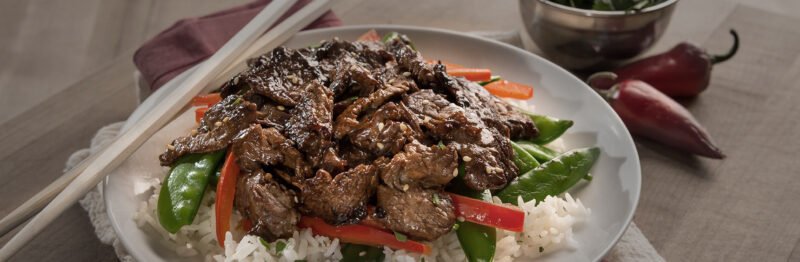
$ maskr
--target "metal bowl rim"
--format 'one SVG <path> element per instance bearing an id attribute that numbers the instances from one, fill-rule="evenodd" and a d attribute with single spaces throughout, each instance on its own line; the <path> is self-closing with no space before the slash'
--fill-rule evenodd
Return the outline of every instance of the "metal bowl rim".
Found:
<path id="1" fill-rule="evenodd" d="M 644 9 L 638 12 L 620 11 L 602 11 L 582 9 L 559 4 L 548 0 L 531 0 L 533 1 L 537 1 L 550 7 L 557 9 L 576 15 L 588 17 L 616 17 L 635 16 L 658 11 L 666 8 L 675 4 L 679 0 L 667 0 L 663 2 L 653 6 Z"/>

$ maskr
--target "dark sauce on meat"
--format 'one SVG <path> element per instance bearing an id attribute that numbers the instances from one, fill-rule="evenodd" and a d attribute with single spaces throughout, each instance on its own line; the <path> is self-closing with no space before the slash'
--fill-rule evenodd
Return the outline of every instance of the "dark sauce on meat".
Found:
<path id="1" fill-rule="evenodd" d="M 532 121 L 474 83 L 447 75 L 444 65 L 426 63 L 422 56 L 405 42 L 397 39 L 387 43 L 369 42 L 348 42 L 335 39 L 321 43 L 318 47 L 295 50 L 280 47 L 249 62 L 249 69 L 230 80 L 222 89 L 223 101 L 208 110 L 199 127 L 189 135 L 176 139 L 160 157 L 162 165 L 169 165 L 184 154 L 208 152 L 228 148 L 235 154 L 242 173 L 237 184 L 235 207 L 255 225 L 250 233 L 272 240 L 291 236 L 301 215 L 317 216 L 332 224 L 353 224 L 369 217 L 391 230 L 405 234 L 414 239 L 433 240 L 450 231 L 456 220 L 453 203 L 443 189 L 457 176 L 460 163 L 465 167 L 464 185 L 476 190 L 499 189 L 515 178 L 518 170 L 512 160 L 513 152 L 508 140 L 534 138 L 538 132 Z"/>

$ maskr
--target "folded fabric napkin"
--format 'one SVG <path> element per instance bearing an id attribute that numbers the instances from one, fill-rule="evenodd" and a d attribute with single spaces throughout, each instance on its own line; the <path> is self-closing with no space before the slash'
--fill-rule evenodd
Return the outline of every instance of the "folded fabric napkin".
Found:
<path id="1" fill-rule="evenodd" d="M 272 0 L 257 0 L 251 3 L 218 12 L 205 16 L 180 20 L 170 27 L 149 40 L 136 51 L 133 58 L 135 64 L 147 85 L 154 90 L 197 63 L 209 57 L 231 38 L 261 10 Z M 333 12 L 329 11 L 305 28 L 308 29 L 328 27 L 341 25 L 341 21 Z M 310 2 L 310 0 L 299 0 L 279 20 L 280 22 Z"/>
<path id="2" fill-rule="evenodd" d="M 143 45 L 134 56 L 134 61 L 142 76 L 134 77 L 139 86 L 149 86 L 153 91 L 174 77 L 199 62 L 207 58 L 217 50 L 271 0 L 259 0 L 255 2 L 201 17 L 181 20 Z M 80 204 L 88 213 L 97 235 L 101 242 L 112 246 L 121 261 L 134 261 L 121 244 L 111 225 L 105 209 L 101 183 L 81 200 Z M 633 222 L 618 243 L 603 260 L 608 262 L 625 261 L 664 261 Z M 65 171 L 71 168 L 117 136 L 124 122 L 118 122 L 100 129 L 92 140 L 91 147 L 73 153 L 67 163 Z M 480 32 L 474 34 L 504 42 L 523 48 L 526 46 L 516 30 L 511 32 Z M 331 12 L 328 12 L 306 28 L 317 28 L 341 25 L 341 21 Z M 300 0 L 290 9 L 290 13 L 297 11 L 310 0 Z M 288 16 L 284 15 L 281 20 Z"/>

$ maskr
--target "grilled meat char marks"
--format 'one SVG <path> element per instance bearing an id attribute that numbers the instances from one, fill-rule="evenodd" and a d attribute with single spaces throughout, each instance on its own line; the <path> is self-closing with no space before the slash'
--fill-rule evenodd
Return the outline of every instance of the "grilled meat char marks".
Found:
<path id="1" fill-rule="evenodd" d="M 249 233 L 263 237 L 268 241 L 273 241 L 279 238 L 291 237 L 300 218 L 299 212 L 296 209 L 296 195 L 294 191 L 277 182 L 273 179 L 272 175 L 261 170 L 258 170 L 252 173 L 244 173 L 237 182 L 237 189 L 235 195 L 235 205 L 242 215 L 253 221 L 253 226 Z"/>
<path id="2" fill-rule="evenodd" d="M 205 153 L 225 149 L 239 132 L 249 126 L 256 118 L 256 105 L 242 99 L 238 96 L 230 96 L 225 99 L 208 110 L 200 123 L 198 128 L 189 135 L 175 139 L 168 147 L 167 151 L 159 156 L 160 161 L 163 166 L 168 166 L 180 157 L 189 153 Z"/>
<path id="3" fill-rule="evenodd" d="M 377 42 L 349 42 L 336 40 L 322 42 L 318 47 L 293 50 L 281 47 L 250 61 L 248 70 L 238 75 L 223 86 L 223 102 L 211 108 L 194 134 L 176 139 L 168 151 L 161 156 L 162 163 L 168 165 L 183 154 L 206 152 L 224 149 L 230 145 L 242 170 L 237 186 L 235 206 L 256 225 L 251 232 L 270 240 L 291 235 L 301 214 L 319 217 L 332 224 L 352 224 L 364 219 L 373 207 L 375 211 L 370 216 L 390 230 L 407 234 L 411 239 L 433 240 L 450 231 L 455 221 L 454 206 L 444 189 L 457 174 L 459 164 L 466 166 L 465 185 L 478 190 L 503 188 L 517 174 L 509 139 L 525 139 L 537 136 L 537 130 L 530 120 L 474 83 L 448 76 L 443 65 L 426 63 L 419 53 L 402 40 L 393 40 L 385 44 Z"/>
<path id="4" fill-rule="evenodd" d="M 305 187 L 301 194 L 302 204 L 301 209 L 304 213 L 322 218 L 332 224 L 342 224 L 357 223 L 367 214 L 366 210 L 368 201 L 375 192 L 378 181 L 375 167 L 371 165 L 358 165 L 356 167 L 332 177 L 327 171 L 321 169 L 317 171 L 316 176 L 306 181 Z"/>

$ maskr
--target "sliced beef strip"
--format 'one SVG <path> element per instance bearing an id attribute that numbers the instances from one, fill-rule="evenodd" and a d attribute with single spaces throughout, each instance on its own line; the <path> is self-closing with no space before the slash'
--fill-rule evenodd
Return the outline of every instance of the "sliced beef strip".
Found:
<path id="1" fill-rule="evenodd" d="M 237 96 L 229 96 L 219 103 L 211 107 L 205 114 L 198 127 L 191 135 L 177 138 L 171 143 L 166 152 L 162 154 L 159 158 L 162 165 L 167 166 L 171 164 L 180 157 L 189 153 L 204 153 L 219 150 L 226 148 L 240 131 L 246 128 L 256 120 L 256 105 L 247 101 L 242 100 Z"/>
<path id="2" fill-rule="evenodd" d="M 445 87 L 455 98 L 455 103 L 471 112 L 475 112 L 488 126 L 492 127 L 513 140 L 520 139 L 531 139 L 538 136 L 538 130 L 530 118 L 517 111 L 508 103 L 492 95 L 482 87 L 477 84 L 461 78 L 452 78 Z"/>
<path id="3" fill-rule="evenodd" d="M 396 190 L 405 190 L 411 187 L 436 188 L 441 188 L 458 175 L 458 156 L 454 147 L 450 147 L 443 145 L 435 145 L 430 147 L 415 141 L 406 144 L 403 151 L 393 156 L 390 161 L 386 161 L 379 165 L 380 177 L 385 184 Z"/>
<path id="4" fill-rule="evenodd" d="M 414 114 L 421 127 L 432 136 L 447 142 L 448 146 L 452 146 L 458 150 L 459 155 L 468 157 L 464 159 L 476 160 L 465 164 L 465 184 L 474 190 L 498 189 L 503 187 L 516 177 L 518 169 L 513 162 L 513 152 L 507 138 L 495 130 L 486 126 L 483 120 L 478 117 L 477 113 L 451 103 L 441 95 L 435 93 L 431 90 L 422 90 L 405 98 L 404 102 Z"/>
<path id="5" fill-rule="evenodd" d="M 320 166 L 325 152 L 334 145 L 332 138 L 332 113 L 333 101 L 332 94 L 328 89 L 318 82 L 313 81 L 306 86 L 303 98 L 300 101 L 290 112 L 291 117 L 287 120 L 284 131 L 287 137 L 295 141 L 299 150 L 306 154 L 311 163 L 315 167 Z"/>
<path id="6" fill-rule="evenodd" d="M 299 103 L 303 96 L 304 86 L 311 81 L 317 81 L 323 83 L 327 81 L 326 76 L 317 68 L 318 62 L 300 52 L 282 47 L 278 47 L 269 53 L 252 60 L 249 70 L 235 77 L 223 89 L 224 93 L 230 93 L 243 88 L 264 96 L 278 104 L 285 106 L 294 106 Z"/>
<path id="7" fill-rule="evenodd" d="M 235 196 L 235 204 L 238 210 L 253 223 L 253 227 L 248 234 L 258 235 L 268 241 L 272 241 L 282 238 L 291 237 L 301 216 L 295 208 L 298 200 L 293 191 L 278 183 L 273 179 L 272 175 L 261 170 L 258 170 L 252 173 L 245 173 L 238 179 Z"/>
<path id="8" fill-rule="evenodd" d="M 259 124 L 254 124 L 242 132 L 237 137 L 233 145 L 232 149 L 237 158 L 237 162 L 242 170 L 250 172 L 254 172 L 261 169 L 265 166 L 275 168 L 286 168 L 291 171 L 293 176 L 288 179 L 284 178 L 288 182 L 297 186 L 303 178 L 311 176 L 311 168 L 305 160 L 302 153 L 293 146 L 293 142 L 285 137 L 274 128 L 262 128 Z"/>
<path id="9" fill-rule="evenodd" d="M 411 122 L 411 113 L 403 106 L 389 101 L 374 113 L 364 117 L 359 124 L 348 136 L 351 143 L 367 152 L 371 152 L 377 156 L 385 155 L 389 156 L 402 151 L 404 145 L 416 139 L 422 139 L 422 134 L 420 130 L 407 123 Z"/>
<path id="10" fill-rule="evenodd" d="M 257 119 L 260 124 L 265 127 L 273 127 L 280 130 L 283 130 L 286 123 L 291 115 L 286 111 L 288 111 L 284 106 L 278 105 L 269 104 L 265 104 L 259 110 Z"/>
<path id="11" fill-rule="evenodd" d="M 397 190 L 387 186 L 381 185 L 378 186 L 377 195 L 378 206 L 382 213 L 382 218 L 379 218 L 388 229 L 408 235 L 412 239 L 431 241 L 449 232 L 456 221 L 455 209 L 451 198 L 440 189 L 424 189 L 416 187 L 411 187 L 406 191 Z"/>
<path id="12" fill-rule="evenodd" d="M 356 223 L 366 216 L 366 212 L 367 202 L 374 193 L 378 182 L 375 166 L 370 165 L 361 165 L 337 175 L 333 178 L 329 173 L 323 170 L 318 170 L 315 177 L 305 180 L 305 185 L 301 195 L 301 210 L 306 214 L 319 217 L 334 225 Z"/>
<path id="13" fill-rule="evenodd" d="M 409 82 L 397 81 L 383 86 L 379 89 L 372 93 L 367 97 L 358 98 L 339 115 L 337 117 L 334 126 L 334 138 L 339 139 L 343 138 L 359 125 L 359 118 L 365 111 L 374 111 L 384 104 L 390 99 L 401 95 L 410 90 L 412 86 Z"/>

